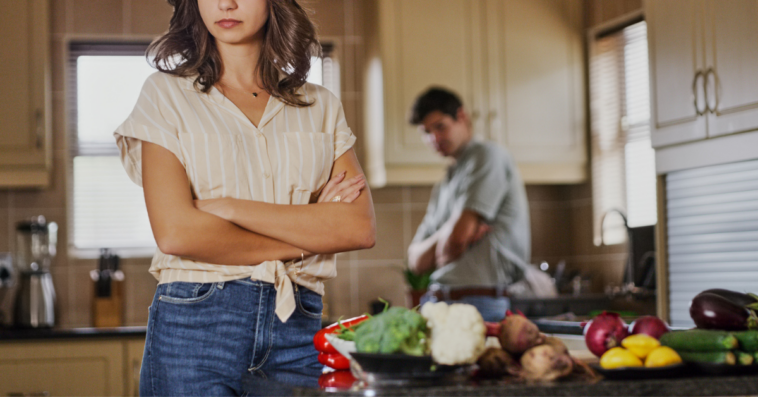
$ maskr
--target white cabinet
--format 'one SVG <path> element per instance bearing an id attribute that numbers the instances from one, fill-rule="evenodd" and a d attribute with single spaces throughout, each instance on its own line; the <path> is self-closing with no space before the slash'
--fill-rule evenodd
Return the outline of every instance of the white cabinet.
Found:
<path id="1" fill-rule="evenodd" d="M 653 123 L 651 135 L 653 146 L 657 148 L 758 129 L 758 45 L 758 0 L 676 0 L 656 1 L 645 1 L 645 13 L 648 26 Z"/>
<path id="2" fill-rule="evenodd" d="M 4 92 L 0 99 L 0 188 L 15 187 L 43 187 L 49 184 L 52 159 L 51 136 L 51 110 L 49 59 L 49 7 L 48 0 L 0 0 L 0 77 L 4 85 Z"/>
<path id="3" fill-rule="evenodd" d="M 533 183 L 575 183 L 585 181 L 586 173 L 584 71 L 582 12 L 582 2 L 572 0 L 525 0 L 515 1 L 487 0 L 486 7 L 488 33 L 487 60 L 488 70 L 489 106 L 487 110 L 488 136 L 508 149 L 516 160 L 524 180 Z"/>
<path id="4" fill-rule="evenodd" d="M 429 184 L 439 181 L 444 172 L 445 161 L 423 142 L 421 133 L 408 123 L 408 114 L 415 98 L 429 86 L 442 86 L 457 91 L 471 117 L 475 135 L 498 142 L 513 153 L 526 183 L 572 183 L 586 180 L 585 121 L 582 40 L 582 9 L 580 0 L 377 0 L 370 3 L 368 20 L 376 25 L 368 27 L 366 122 L 369 180 L 373 185 L 394 184 Z"/>
<path id="5" fill-rule="evenodd" d="M 710 111 L 708 115 L 708 136 L 713 137 L 758 129 L 758 0 L 706 0 L 705 48 L 707 67 L 708 86 L 716 89 L 709 88 L 708 104 Z"/>

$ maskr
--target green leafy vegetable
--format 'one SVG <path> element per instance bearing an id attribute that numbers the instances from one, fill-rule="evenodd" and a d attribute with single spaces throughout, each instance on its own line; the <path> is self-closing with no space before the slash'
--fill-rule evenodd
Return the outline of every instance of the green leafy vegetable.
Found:
<path id="1" fill-rule="evenodd" d="M 418 356 L 428 354 L 428 330 L 425 319 L 418 312 L 402 307 L 392 307 L 368 320 L 362 323 L 360 327 L 356 329 L 354 338 L 358 352 L 367 353 L 381 353 L 385 354 L 400 353 Z"/>

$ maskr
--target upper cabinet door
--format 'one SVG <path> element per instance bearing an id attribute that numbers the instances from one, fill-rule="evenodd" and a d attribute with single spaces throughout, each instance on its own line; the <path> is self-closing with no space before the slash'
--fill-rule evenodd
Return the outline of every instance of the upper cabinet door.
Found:
<path id="1" fill-rule="evenodd" d="M 708 135 L 712 137 L 758 129 L 758 0 L 707 0 L 705 33 L 707 61 L 708 66 L 707 73 L 708 102 L 710 110 L 708 117 Z"/>
<path id="2" fill-rule="evenodd" d="M 51 156 L 50 138 L 49 49 L 48 4 L 46 0 L 0 0 L 0 77 L 4 84 L 4 91 L 0 99 L 0 187 L 40 187 L 48 185 Z"/>
<path id="3" fill-rule="evenodd" d="M 460 94 L 465 104 L 473 103 L 474 53 L 476 47 L 472 46 L 472 9 L 468 0 L 380 0 L 379 4 L 380 14 L 380 43 L 383 62 L 385 117 L 385 160 L 388 166 L 407 164 L 431 164 L 440 167 L 445 163 L 432 149 L 423 142 L 422 134 L 408 122 L 408 115 L 415 98 L 432 85 L 442 85 Z"/>
<path id="4" fill-rule="evenodd" d="M 703 47 L 703 4 L 701 0 L 649 0 L 644 3 L 648 30 L 652 114 L 651 139 L 654 148 L 703 139 L 707 137 L 706 126 L 706 107 L 704 89 L 705 73 Z"/>
<path id="5" fill-rule="evenodd" d="M 534 183 L 563 183 L 580 182 L 586 179 L 585 116 L 585 103 L 582 14 L 582 3 L 577 0 L 514 0 L 504 1 L 490 0 L 487 4 L 488 25 L 490 26 L 489 79 L 493 94 L 489 113 L 492 137 L 511 151 L 525 180 Z"/>

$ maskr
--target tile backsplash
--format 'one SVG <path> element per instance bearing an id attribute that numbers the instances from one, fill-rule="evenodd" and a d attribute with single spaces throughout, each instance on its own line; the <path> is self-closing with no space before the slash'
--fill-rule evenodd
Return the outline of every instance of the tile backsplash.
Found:
<path id="1" fill-rule="evenodd" d="M 93 285 L 88 272 L 97 267 L 96 260 L 70 258 L 66 255 L 68 223 L 71 219 L 68 209 L 67 97 L 64 70 L 67 41 L 75 37 L 91 40 L 156 36 L 166 29 L 172 12 L 166 1 L 157 0 L 53 0 L 51 4 L 51 35 L 54 155 L 52 186 L 45 190 L 0 190 L 0 252 L 13 252 L 16 222 L 32 215 L 43 215 L 60 225 L 59 252 L 51 269 L 58 298 L 58 324 L 64 327 L 90 326 Z M 368 311 L 370 302 L 381 297 L 395 304 L 406 304 L 406 288 L 402 270 L 405 265 L 407 247 L 423 217 L 431 188 L 420 187 L 389 187 L 372 191 L 377 219 L 377 245 L 370 250 L 340 254 L 338 258 L 338 278 L 327 282 L 325 301 L 330 317 L 351 316 Z M 592 213 L 590 184 L 572 186 L 527 186 L 532 224 L 532 262 L 547 261 L 550 265 L 566 259 L 569 269 L 579 270 L 593 277 L 593 290 L 600 291 L 607 282 L 620 282 L 625 256 L 625 246 L 595 247 L 592 242 Z M 338 52 L 342 58 L 342 98 L 348 122 L 359 139 L 356 150 L 361 159 L 362 117 L 360 113 L 362 85 L 358 71 L 363 70 L 363 0 L 308 0 L 302 2 L 311 8 L 321 36 L 334 39 L 343 46 Z M 125 325 L 146 325 L 148 308 L 157 282 L 148 272 L 151 258 L 121 260 L 125 276 Z M 2 308 L 8 313 L 10 299 L 4 299 Z"/>

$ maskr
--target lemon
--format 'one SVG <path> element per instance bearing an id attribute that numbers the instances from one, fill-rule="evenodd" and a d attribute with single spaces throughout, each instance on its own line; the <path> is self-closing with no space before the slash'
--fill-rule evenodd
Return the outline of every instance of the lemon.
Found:
<path id="1" fill-rule="evenodd" d="M 642 360 L 629 351 L 621 347 L 615 347 L 602 354 L 600 361 L 600 366 L 605 369 L 613 369 L 625 367 L 639 367 L 643 366 Z"/>
<path id="2" fill-rule="evenodd" d="M 645 334 L 637 334 L 626 337 L 622 340 L 621 345 L 627 349 L 636 356 L 641 359 L 645 359 L 649 353 L 660 346 L 660 343 L 657 339 Z"/>
<path id="3" fill-rule="evenodd" d="M 645 367 L 660 367 L 682 363 L 681 357 L 671 348 L 666 346 L 662 346 L 655 349 L 648 354 L 647 358 L 644 363 Z"/>

